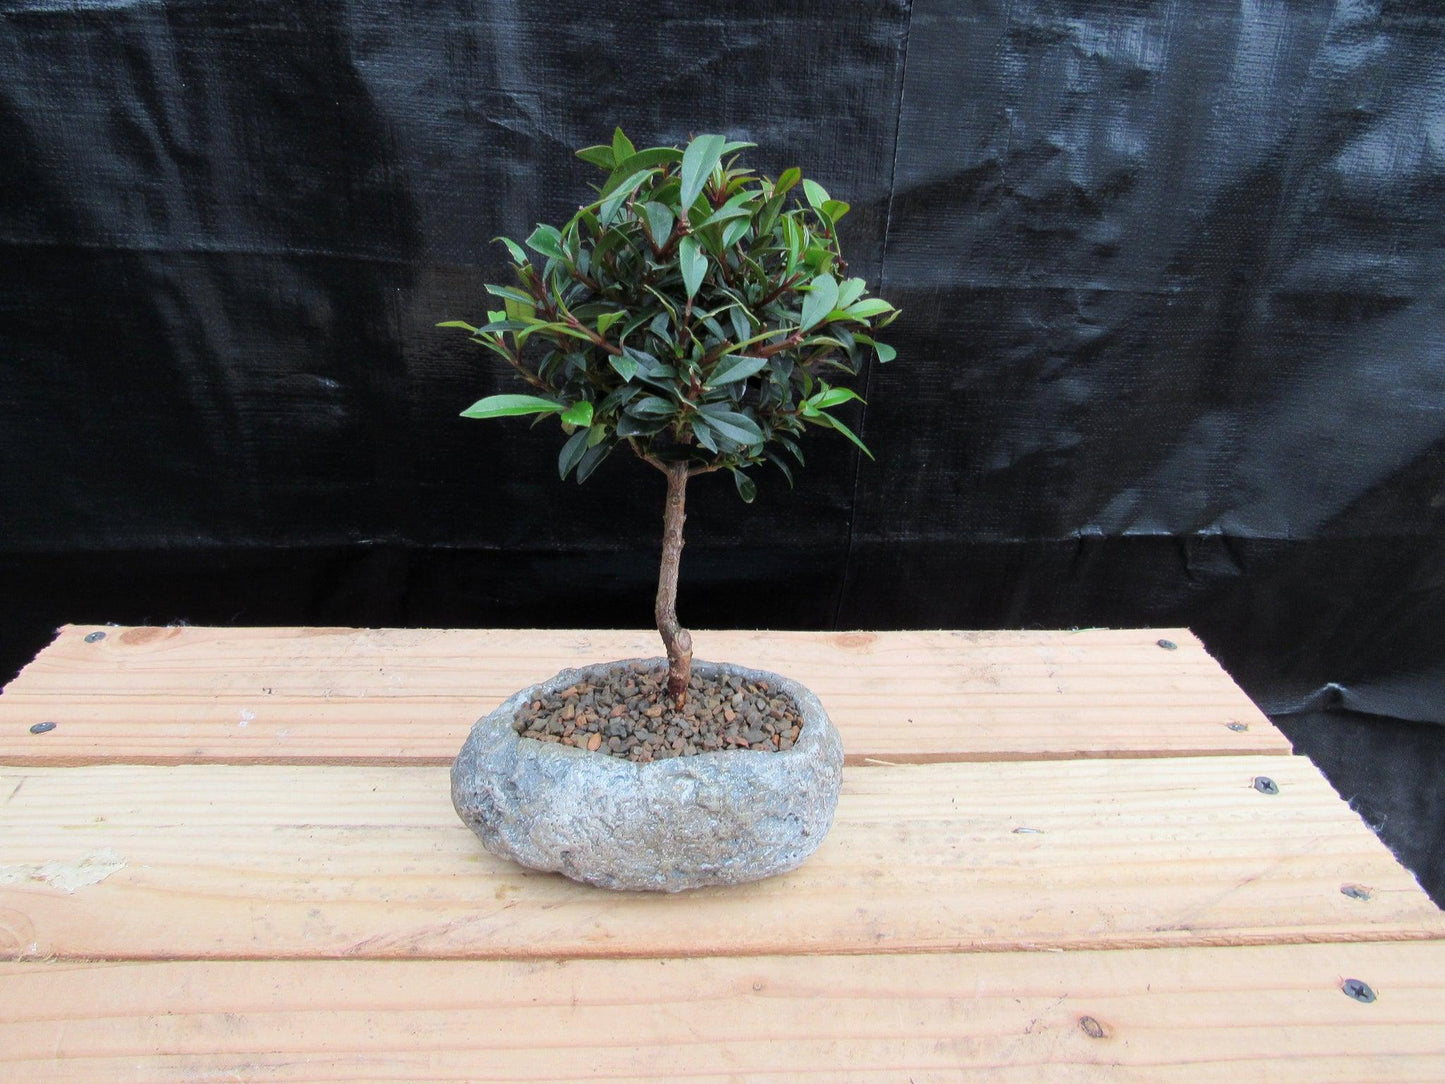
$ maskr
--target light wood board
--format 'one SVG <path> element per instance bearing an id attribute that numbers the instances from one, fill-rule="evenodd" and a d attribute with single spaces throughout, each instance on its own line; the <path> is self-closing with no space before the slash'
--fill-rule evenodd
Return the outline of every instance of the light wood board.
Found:
<path id="1" fill-rule="evenodd" d="M 0 954 L 36 957 L 549 957 L 894 952 L 1402 939 L 1445 936 L 1445 917 L 1303 758 L 1260 756 L 939 764 L 848 769 L 834 829 L 815 856 L 794 873 L 751 885 L 672 896 L 600 892 L 488 856 L 451 810 L 446 769 L 421 767 L 129 766 L 0 770 L 4 820 L 0 892 Z M 1356 901 L 1339 891 L 1345 882 L 1369 885 L 1374 898 Z M 1260 774 L 1274 778 L 1281 793 L 1268 797 L 1251 785 Z"/>
<path id="2" fill-rule="evenodd" d="M 0 955 L 23 961 L 0 966 L 0 1078 L 30 1081 L 431 1080 L 1208 1081 L 1445 1081 L 1445 917 L 1337 796 L 1185 630 L 970 633 L 697 633 L 699 654 L 785 672 L 819 692 L 851 754 L 836 826 L 816 856 L 795 873 L 745 887 L 672 896 L 603 893 L 489 857 L 450 809 L 446 768 L 472 722 L 511 692 L 569 665 L 658 653 L 651 632 L 127 628 L 68 626 L 0 697 L 0 852 Z M 1340 991 L 1349 977 L 1370 983 L 1379 999 L 1364 1005 Z M 1257 775 L 1280 785 L 1273 796 L 1253 788 Z"/>
<path id="3" fill-rule="evenodd" d="M 0 696 L 0 763 L 61 765 L 93 763 L 450 763 L 473 723 L 511 693 L 569 666 L 660 653 L 656 634 L 648 631 L 327 629 L 67 626 Z M 698 655 L 787 673 L 816 691 L 842 734 L 850 763 L 1260 754 L 1288 754 L 1289 744 L 1186 629 L 1057 632 L 695 632 Z M 57 724 L 46 734 L 29 732 L 38 721 Z"/>
<path id="4" fill-rule="evenodd" d="M 729 1082 L 803 1079 L 824 1082 L 1148 1082 L 1429 1082 L 1445 1081 L 1445 943 L 1328 944 L 1219 949 L 1007 954 L 544 962 L 349 961 L 0 965 L 0 1078 L 26 1082 L 383 1081 L 402 1079 L 571 1082 L 580 1080 Z M 1341 993 L 1347 977 L 1370 983 L 1378 1000 L 1366 1005 Z"/>

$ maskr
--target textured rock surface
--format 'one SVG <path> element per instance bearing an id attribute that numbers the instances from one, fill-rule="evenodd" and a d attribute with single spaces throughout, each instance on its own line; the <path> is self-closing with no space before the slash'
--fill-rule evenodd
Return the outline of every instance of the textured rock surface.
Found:
<path id="1" fill-rule="evenodd" d="M 557 691 L 638 659 L 561 672 L 542 684 L 518 692 L 475 725 L 452 768 L 452 797 L 458 813 L 490 852 L 536 869 L 560 872 L 573 879 L 606 888 L 674 891 L 710 885 L 743 883 L 795 868 L 816 849 L 831 826 L 840 787 L 843 758 L 841 740 L 815 696 L 803 686 L 772 673 L 695 660 L 695 674 L 733 673 L 748 680 L 764 679 L 794 697 L 805 722 L 796 746 L 783 752 L 736 750 L 637 764 L 608 755 L 519 737 L 511 724 L 514 712 L 542 692 Z"/>

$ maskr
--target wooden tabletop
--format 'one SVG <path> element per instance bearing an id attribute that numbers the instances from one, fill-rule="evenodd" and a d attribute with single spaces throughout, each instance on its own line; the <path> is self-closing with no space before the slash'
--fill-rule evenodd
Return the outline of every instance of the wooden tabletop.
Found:
<path id="1" fill-rule="evenodd" d="M 71 625 L 0 695 L 0 1026 L 0 1079 L 126 1081 L 813 1079 L 820 1081 L 1445 1081 L 1445 915 L 1185 630 L 851 633 L 695 632 L 698 655 L 785 672 L 817 692 L 843 734 L 849 760 L 834 830 L 799 871 L 753 885 L 668 896 L 601 892 L 490 857 L 450 808 L 447 767 L 473 721 L 513 691 L 573 664 L 658 654 L 655 633 L 598 631 L 128 628 Z"/>

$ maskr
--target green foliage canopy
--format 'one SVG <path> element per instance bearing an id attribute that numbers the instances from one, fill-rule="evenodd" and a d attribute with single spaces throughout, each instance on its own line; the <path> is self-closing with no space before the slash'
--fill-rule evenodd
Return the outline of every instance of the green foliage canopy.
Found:
<path id="1" fill-rule="evenodd" d="M 596 198 L 560 228 L 540 224 L 522 246 L 502 237 L 517 284 L 485 286 L 500 305 L 480 327 L 456 319 L 438 325 L 465 329 L 473 341 L 505 359 L 535 394 L 491 395 L 462 412 L 467 418 L 557 414 L 568 437 L 559 454 L 559 474 L 585 480 L 619 443 L 655 466 L 686 460 L 690 473 L 730 469 L 744 501 L 757 493 L 746 469 L 769 460 L 793 483 L 792 468 L 778 449 L 803 462 L 797 439 L 808 425 L 836 430 L 870 456 L 867 447 L 831 410 L 860 396 L 837 381 L 857 375 L 869 352 L 886 363 L 896 352 L 873 336 L 899 313 L 848 272 L 838 244 L 837 224 L 850 208 L 793 167 L 774 180 L 738 166 L 737 150 L 754 145 L 701 134 L 686 146 L 636 150 L 619 127 L 611 144 L 583 148 L 578 156 L 608 172 Z"/>

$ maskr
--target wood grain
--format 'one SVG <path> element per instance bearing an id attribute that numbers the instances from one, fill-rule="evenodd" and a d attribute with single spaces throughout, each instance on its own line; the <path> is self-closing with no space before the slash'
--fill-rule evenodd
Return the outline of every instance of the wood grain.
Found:
<path id="1" fill-rule="evenodd" d="M 1443 915 L 1313 768 L 1302 758 L 1268 756 L 945 764 L 849 769 L 835 827 L 815 857 L 793 874 L 748 886 L 667 896 L 599 892 L 490 857 L 458 821 L 450 805 L 445 768 L 229 766 L 123 766 L 0 770 L 4 831 L 0 877 L 0 952 L 8 956 L 86 958 L 429 956 L 443 958 L 913 952 L 1415 939 L 1445 936 Z M 1343 882 L 1369 885 L 1374 898 L 1361 902 L 1340 893 Z M 1258 774 L 1273 777 L 1281 793 L 1268 797 L 1251 786 Z"/>
<path id="2" fill-rule="evenodd" d="M 473 722 L 512 692 L 569 666 L 660 653 L 654 631 L 125 628 L 69 625 L 0 695 L 0 763 L 62 765 L 96 763 L 449 764 Z M 1186 629 L 1058 632 L 695 632 L 698 655 L 784 672 L 815 690 L 842 733 L 850 763 L 1267 754 L 1287 754 L 1290 746 Z M 31 724 L 56 722 L 48 734 L 30 734 Z"/>
<path id="3" fill-rule="evenodd" d="M 570 1082 L 584 1079 L 709 1082 L 800 1079 L 860 1082 L 1230 1082 L 1431 1082 L 1445 1078 L 1445 943 L 1341 944 L 1098 952 L 545 962 L 329 961 L 0 965 L 0 1077 L 26 1082 L 385 1081 L 401 1079 Z M 1343 978 L 1359 978 L 1375 989 L 1377 1001 L 1363 1005 L 1340 992 Z"/>

